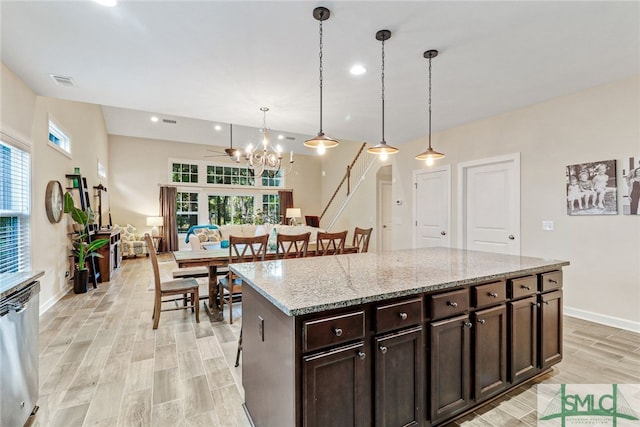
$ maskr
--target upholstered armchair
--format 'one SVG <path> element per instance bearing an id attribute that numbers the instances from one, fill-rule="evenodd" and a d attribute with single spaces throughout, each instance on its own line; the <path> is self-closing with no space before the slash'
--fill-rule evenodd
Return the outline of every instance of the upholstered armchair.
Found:
<path id="1" fill-rule="evenodd" d="M 114 230 L 121 230 L 121 245 L 123 257 L 131 256 L 144 255 L 149 256 L 149 252 L 147 244 L 142 235 L 136 234 L 136 228 L 129 224 L 124 227 L 121 227 L 117 225 L 114 225 Z"/>

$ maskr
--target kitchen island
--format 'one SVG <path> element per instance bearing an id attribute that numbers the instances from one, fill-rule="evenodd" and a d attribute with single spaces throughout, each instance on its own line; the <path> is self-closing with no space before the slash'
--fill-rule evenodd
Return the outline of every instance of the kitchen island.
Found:
<path id="1" fill-rule="evenodd" d="M 237 264 L 229 267 L 246 282 L 243 294 L 243 380 L 246 410 L 254 426 L 419 426 L 440 425 L 546 371 L 562 359 L 562 268 L 570 263 L 563 261 L 440 248 L 432 248 Z"/>

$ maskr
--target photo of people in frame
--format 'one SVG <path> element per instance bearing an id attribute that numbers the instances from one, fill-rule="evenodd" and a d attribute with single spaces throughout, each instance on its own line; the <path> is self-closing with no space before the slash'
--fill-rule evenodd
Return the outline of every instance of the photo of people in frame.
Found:
<path id="1" fill-rule="evenodd" d="M 621 190 L 623 215 L 640 215 L 639 201 L 640 201 L 640 156 L 629 157 L 628 160 L 623 162 Z"/>
<path id="2" fill-rule="evenodd" d="M 567 214 L 572 216 L 583 215 L 613 215 L 617 214 L 616 160 L 609 160 L 571 165 L 566 167 L 566 192 Z"/>

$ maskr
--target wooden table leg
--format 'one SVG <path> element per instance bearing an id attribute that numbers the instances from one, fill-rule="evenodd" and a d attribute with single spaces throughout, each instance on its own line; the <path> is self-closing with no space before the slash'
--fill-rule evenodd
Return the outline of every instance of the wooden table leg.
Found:
<path id="1" fill-rule="evenodd" d="M 213 266 L 209 266 L 209 293 L 208 304 L 205 304 L 205 308 L 207 312 L 207 314 L 215 320 L 219 320 L 220 321 L 224 320 L 223 315 L 216 304 L 216 300 L 218 295 L 217 272 L 217 266 L 211 265 Z"/>

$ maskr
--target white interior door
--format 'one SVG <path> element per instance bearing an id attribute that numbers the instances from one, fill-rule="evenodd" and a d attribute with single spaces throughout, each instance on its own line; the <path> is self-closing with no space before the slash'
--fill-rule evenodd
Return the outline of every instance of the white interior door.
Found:
<path id="1" fill-rule="evenodd" d="M 460 211 L 463 217 L 460 222 L 463 227 L 462 233 L 463 247 L 467 249 L 516 255 L 520 255 L 520 183 L 519 154 L 465 163 L 459 166 L 462 188 L 460 192 L 461 198 Z"/>
<path id="2" fill-rule="evenodd" d="M 414 247 L 418 248 L 429 247 L 450 247 L 450 166 L 434 169 L 415 171 L 414 176 L 415 189 L 414 196 L 415 216 L 414 223 L 415 227 L 414 240 Z"/>
<path id="3" fill-rule="evenodd" d="M 380 203 L 379 207 L 380 213 L 380 220 L 379 247 L 381 251 L 387 251 L 392 249 L 392 208 L 393 204 L 392 193 L 392 183 L 388 181 L 380 181 L 379 189 L 380 199 L 379 197 Z"/>

